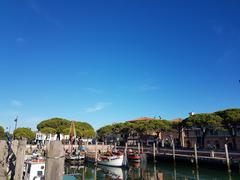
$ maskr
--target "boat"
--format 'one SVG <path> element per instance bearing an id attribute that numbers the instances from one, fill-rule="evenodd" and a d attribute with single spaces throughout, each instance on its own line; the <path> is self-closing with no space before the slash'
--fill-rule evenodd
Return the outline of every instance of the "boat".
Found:
<path id="1" fill-rule="evenodd" d="M 85 155 L 83 154 L 78 153 L 80 154 L 74 154 L 76 155 L 70 154 L 65 156 L 65 159 L 66 163 L 71 164 L 83 164 L 85 157 Z"/>
<path id="2" fill-rule="evenodd" d="M 73 120 L 71 123 L 69 135 L 69 141 L 70 139 L 68 149 L 65 150 L 65 161 L 71 164 L 82 164 L 82 163 L 85 158 L 85 148 L 81 146 L 80 149 L 78 149 L 74 148 L 75 143 L 76 137 L 75 122 Z"/>
<path id="3" fill-rule="evenodd" d="M 37 159 L 33 159 L 25 161 L 25 165 L 24 180 L 44 180 L 45 168 L 45 160 L 43 158 L 39 158 Z"/>
<path id="4" fill-rule="evenodd" d="M 128 153 L 127 157 L 129 161 L 138 162 L 142 161 L 141 160 L 141 155 L 140 154 L 135 152 L 130 152 L 132 153 Z"/>
<path id="5" fill-rule="evenodd" d="M 104 154 L 106 155 L 99 155 L 97 161 L 98 164 L 101 165 L 108 166 L 121 167 L 125 165 L 126 165 L 125 160 L 123 159 L 125 159 L 123 154 L 114 154 L 110 155 Z"/>

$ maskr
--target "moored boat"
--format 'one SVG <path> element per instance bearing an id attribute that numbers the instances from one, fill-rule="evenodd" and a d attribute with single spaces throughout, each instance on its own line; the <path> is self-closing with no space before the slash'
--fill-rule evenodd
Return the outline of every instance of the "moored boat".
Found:
<path id="1" fill-rule="evenodd" d="M 121 167 L 125 165 L 124 162 L 124 156 L 123 154 L 121 155 L 109 155 L 111 156 L 104 155 L 100 155 L 97 160 L 97 163 L 101 165 L 110 166 Z"/>
<path id="2" fill-rule="evenodd" d="M 127 156 L 129 161 L 140 162 L 141 160 L 141 155 L 137 153 L 131 152 L 133 153 L 128 153 L 128 155 Z"/>

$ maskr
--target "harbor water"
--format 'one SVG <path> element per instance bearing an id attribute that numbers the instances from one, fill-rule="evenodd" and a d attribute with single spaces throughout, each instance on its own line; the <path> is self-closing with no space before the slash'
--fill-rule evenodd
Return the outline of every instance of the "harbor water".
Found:
<path id="1" fill-rule="evenodd" d="M 184 164 L 178 163 L 176 164 L 164 162 L 162 163 L 156 163 L 156 164 L 148 162 L 142 163 L 130 163 L 127 168 L 122 168 L 102 166 L 95 166 L 92 164 L 87 164 L 80 166 L 65 166 L 65 173 L 70 175 L 65 175 L 64 180 L 99 180 L 103 179 L 110 180 L 132 180 L 130 179 L 137 180 L 240 180 L 240 173 L 235 171 L 230 173 L 227 170 L 214 167 L 201 167 L 197 170 L 192 166 Z"/>

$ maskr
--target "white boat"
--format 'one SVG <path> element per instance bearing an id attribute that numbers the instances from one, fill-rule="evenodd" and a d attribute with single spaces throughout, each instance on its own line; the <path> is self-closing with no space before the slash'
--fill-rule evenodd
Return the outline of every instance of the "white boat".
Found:
<path id="1" fill-rule="evenodd" d="M 100 165 L 110 166 L 121 167 L 125 165 L 124 160 L 124 155 L 118 155 L 106 156 L 100 155 L 98 158 L 97 163 Z"/>
<path id="2" fill-rule="evenodd" d="M 42 180 L 44 179 L 45 165 L 45 160 L 43 159 L 35 159 L 27 161 L 26 161 L 24 180 Z"/>

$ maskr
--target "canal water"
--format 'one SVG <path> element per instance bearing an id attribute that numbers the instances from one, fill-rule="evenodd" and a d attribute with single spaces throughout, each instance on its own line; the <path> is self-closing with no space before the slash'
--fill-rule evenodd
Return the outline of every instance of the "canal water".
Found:
<path id="1" fill-rule="evenodd" d="M 87 164 L 80 166 L 69 166 L 65 167 L 65 173 L 70 174 L 64 177 L 64 180 L 105 180 L 103 179 L 110 180 L 169 180 L 240 180 L 240 176 L 239 172 L 235 172 L 229 173 L 223 169 L 219 169 L 215 167 L 200 167 L 198 171 L 193 167 L 188 165 L 182 164 L 177 164 L 162 162 L 164 163 L 155 163 L 157 164 L 149 163 L 131 163 L 128 168 L 123 169 L 114 167 L 98 166 L 97 167 L 91 164 Z M 72 176 L 71 174 L 76 174 Z"/>

